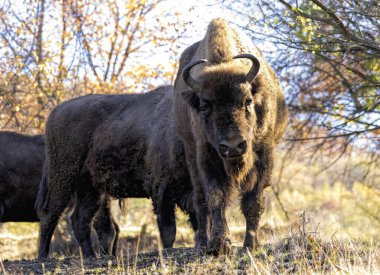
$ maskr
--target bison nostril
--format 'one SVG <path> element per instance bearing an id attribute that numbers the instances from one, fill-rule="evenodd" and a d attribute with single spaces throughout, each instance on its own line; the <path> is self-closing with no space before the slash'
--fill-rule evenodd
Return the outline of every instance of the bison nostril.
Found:
<path id="1" fill-rule="evenodd" d="M 242 154 L 246 152 L 247 148 L 247 143 L 248 142 L 244 141 L 240 143 L 239 143 L 238 147 Z"/>
<path id="2" fill-rule="evenodd" d="M 220 154 L 225 157 L 228 157 L 229 153 L 229 148 L 228 146 L 224 144 L 220 144 L 219 147 Z"/>

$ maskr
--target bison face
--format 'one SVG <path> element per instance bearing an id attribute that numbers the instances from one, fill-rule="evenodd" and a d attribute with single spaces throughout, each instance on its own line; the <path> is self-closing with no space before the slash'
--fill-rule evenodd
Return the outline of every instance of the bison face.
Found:
<path id="1" fill-rule="evenodd" d="M 253 101 L 254 87 L 251 83 L 258 73 L 259 68 L 259 64 L 258 60 L 250 55 L 240 55 L 254 61 L 254 68 L 247 74 L 235 63 L 231 62 L 205 67 L 202 72 L 196 80 L 190 77 L 190 68 L 196 65 L 205 62 L 205 60 L 195 61 L 186 66 L 183 71 L 183 78 L 185 83 L 193 89 L 182 93 L 183 98 L 187 101 L 194 110 L 200 121 L 199 126 L 200 130 L 207 140 L 213 147 L 223 161 L 225 167 L 227 172 L 236 174 L 246 166 L 253 163 L 253 158 L 252 147 L 256 122 L 256 118 Z"/>

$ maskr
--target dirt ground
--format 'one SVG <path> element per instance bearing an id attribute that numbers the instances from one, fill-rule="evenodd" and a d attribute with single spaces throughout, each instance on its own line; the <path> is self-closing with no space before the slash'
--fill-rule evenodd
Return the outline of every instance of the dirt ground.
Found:
<path id="1" fill-rule="evenodd" d="M 123 215 L 116 215 L 121 226 L 117 257 L 100 257 L 96 259 L 82 259 L 78 250 L 78 246 L 70 234 L 61 228 L 59 234 L 55 234 L 49 259 L 42 263 L 36 262 L 38 231 L 38 224 L 11 223 L 0 226 L 0 274 L 62 274 L 84 273 L 97 274 L 205 274 L 257 274 L 261 273 L 268 274 L 309 274 L 313 273 L 326 274 L 346 273 L 351 274 L 380 274 L 380 240 L 376 238 L 355 238 L 356 233 L 351 236 L 334 233 L 332 236 L 325 232 L 333 226 L 322 227 L 304 218 L 292 224 L 275 223 L 265 217 L 259 231 L 259 238 L 264 246 L 253 251 L 248 251 L 242 246 L 245 229 L 242 217 L 234 213 L 228 215 L 236 220 L 229 221 L 233 246 L 229 254 L 217 257 L 206 255 L 200 255 L 194 251 L 194 235 L 187 222 L 187 217 L 178 212 L 176 241 L 173 249 L 161 250 L 158 241 L 158 231 L 154 215 L 152 214 L 150 202 L 136 201 L 127 206 L 130 211 Z"/>
<path id="2" fill-rule="evenodd" d="M 377 274 L 379 270 L 379 244 L 368 246 L 362 243 L 356 244 L 352 243 L 346 244 L 331 242 L 324 242 L 309 236 L 286 238 L 275 244 L 267 244 L 257 250 L 251 251 L 241 247 L 231 247 L 228 254 L 219 256 L 201 255 L 192 248 L 177 248 L 160 250 L 132 255 L 126 255 L 120 254 L 116 257 L 102 257 L 95 259 L 84 259 L 77 255 L 53 257 L 41 263 L 35 260 L 5 260 L 1 262 L 0 273 L 9 274 L 85 274 L 207 274 L 258 274 L 262 273 L 269 274 L 308 274 L 312 273 L 325 274 Z"/>
<path id="3" fill-rule="evenodd" d="M 79 273 L 83 272 L 88 273 L 117 273 L 121 272 L 132 273 L 146 273 L 155 272 L 164 273 L 165 271 L 189 273 L 192 269 L 191 265 L 198 264 L 208 265 L 214 261 L 221 261 L 225 260 L 223 257 L 217 258 L 210 256 L 200 256 L 191 248 L 174 248 L 164 250 L 160 252 L 141 253 L 137 256 L 111 257 L 106 257 L 95 259 L 82 259 L 78 256 L 74 257 L 69 257 L 61 259 L 49 259 L 43 263 L 33 260 L 24 260 L 12 261 L 4 260 L 2 268 L 8 273 L 28 273 L 42 274 L 49 273 Z M 239 257 L 244 260 L 244 249 L 235 247 L 233 257 Z M 235 271 L 243 271 L 247 268 L 247 264 L 242 261 Z"/>
<path id="4" fill-rule="evenodd" d="M 188 273 L 197 270 L 204 265 L 209 266 L 214 266 L 216 262 L 222 263 L 218 268 L 224 269 L 224 264 L 225 258 L 216 258 L 211 256 L 201 255 L 193 250 L 192 234 L 178 232 L 175 246 L 178 248 L 160 250 L 157 235 L 146 232 L 147 228 L 143 226 L 138 234 L 134 235 L 126 235 L 123 231 L 119 240 L 117 257 L 99 257 L 96 259 L 85 259 L 81 258 L 78 248 L 77 243 L 69 238 L 64 238 L 60 235 L 56 233 L 53 240 L 50 259 L 41 263 L 36 260 L 37 250 L 37 236 L 23 237 L 15 237 L 1 238 L 0 243 L 1 251 L 0 255 L 6 256 L 8 258 L 1 260 L 0 273 L 9 274 L 35 274 L 58 273 L 109 273 L 134 273 L 144 274 L 153 273 Z M 246 256 L 242 256 L 244 249 L 236 247 L 231 250 L 230 256 L 245 259 L 250 259 Z M 243 271 L 248 265 L 244 264 L 239 266 L 234 267 L 234 269 Z"/>

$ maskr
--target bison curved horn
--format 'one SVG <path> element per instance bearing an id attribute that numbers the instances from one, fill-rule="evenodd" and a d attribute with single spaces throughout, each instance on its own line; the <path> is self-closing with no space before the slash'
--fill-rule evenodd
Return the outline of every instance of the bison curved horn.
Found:
<path id="1" fill-rule="evenodd" d="M 246 76 L 246 80 L 249 82 L 252 82 L 256 77 L 259 71 L 260 67 L 260 62 L 258 59 L 258 58 L 251 54 L 241 54 L 234 57 L 232 58 L 235 59 L 244 58 L 248 59 L 252 61 L 252 66 L 250 70 L 247 74 Z"/>
<path id="2" fill-rule="evenodd" d="M 195 80 L 195 79 L 191 77 L 190 72 L 191 68 L 199 64 L 207 62 L 207 60 L 205 59 L 201 59 L 189 63 L 183 68 L 182 75 L 184 81 L 188 86 L 194 90 L 200 90 L 200 83 Z"/>

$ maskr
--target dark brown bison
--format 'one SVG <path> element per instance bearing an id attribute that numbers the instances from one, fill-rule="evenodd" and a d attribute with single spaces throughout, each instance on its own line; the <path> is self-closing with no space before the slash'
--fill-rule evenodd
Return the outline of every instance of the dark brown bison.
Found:
<path id="1" fill-rule="evenodd" d="M 162 240 L 164 247 L 172 247 L 175 237 L 176 229 L 174 211 L 176 204 L 187 212 L 196 230 L 196 219 L 192 204 L 192 187 L 186 167 L 183 147 L 176 135 L 172 107 L 173 88 L 169 85 L 144 94 L 106 95 L 90 95 L 64 102 L 52 111 L 46 124 L 47 156 L 47 188 L 39 193 L 38 206 L 41 221 L 38 259 L 42 259 L 48 256 L 50 239 L 59 217 L 74 194 L 78 197 L 73 216 L 73 226 L 85 257 L 95 256 L 89 237 L 91 221 L 105 194 L 118 198 L 138 197 L 143 198 L 152 198 Z"/>
<path id="2" fill-rule="evenodd" d="M 34 205 L 38 190 L 38 186 L 41 178 L 41 172 L 45 157 L 45 144 L 43 135 L 30 136 L 8 131 L 0 131 L 0 222 L 38 222 L 38 217 L 34 209 Z"/>
<path id="3" fill-rule="evenodd" d="M 39 220 L 34 207 L 38 191 L 41 178 L 43 165 L 45 160 L 45 143 L 43 135 L 36 135 L 32 136 L 9 131 L 0 131 L 0 223 L 7 222 L 38 222 Z M 98 212 L 95 220 L 94 227 L 98 236 L 101 250 L 113 244 L 104 244 L 109 237 L 110 228 L 107 227 L 106 221 L 112 219 L 109 207 L 109 197 L 102 205 L 101 209 Z M 112 226 L 115 227 L 118 233 L 118 226 L 114 221 Z M 116 254 L 116 244 L 112 248 Z"/>
<path id="4" fill-rule="evenodd" d="M 243 42 L 238 33 L 222 19 L 215 19 L 210 24 L 203 40 L 187 48 L 181 56 L 179 69 L 174 88 L 174 105 L 177 131 L 184 144 L 188 166 L 195 192 L 199 228 L 196 237 L 197 248 L 207 247 L 207 252 L 217 254 L 225 249 L 229 241 L 227 236 L 228 230 L 225 213 L 225 209 L 233 191 L 237 191 L 241 200 L 241 208 L 246 220 L 246 231 L 244 246 L 254 248 L 257 244 L 257 228 L 264 205 L 263 198 L 263 189 L 269 185 L 272 171 L 274 148 L 284 133 L 287 122 L 287 111 L 283 93 L 277 77 L 258 49 L 249 42 Z M 211 238 L 208 243 L 208 232 L 209 216 L 211 220 Z"/>

